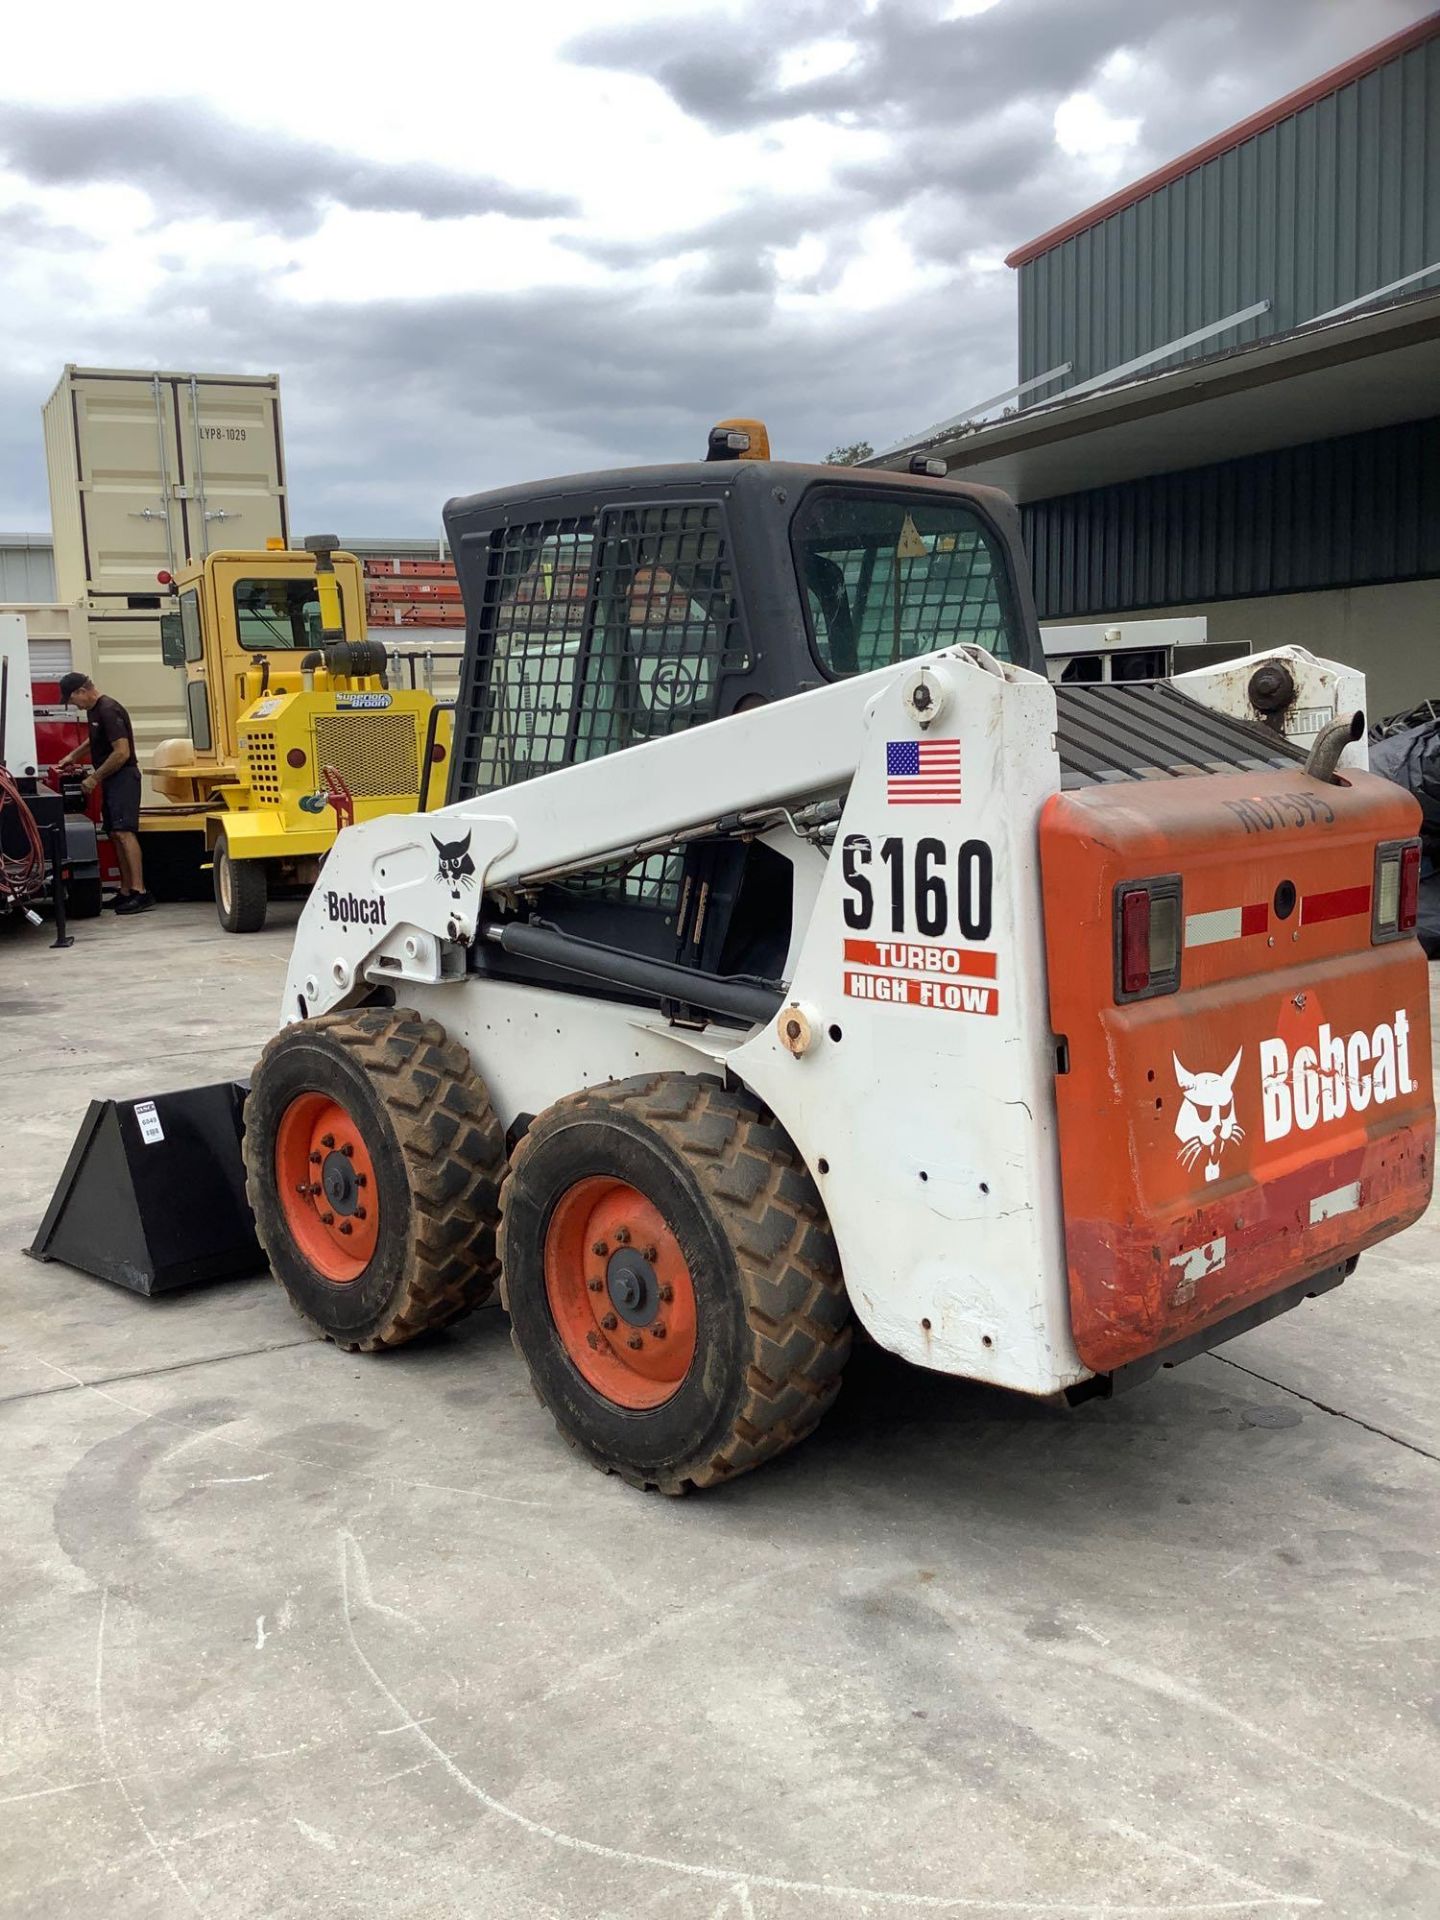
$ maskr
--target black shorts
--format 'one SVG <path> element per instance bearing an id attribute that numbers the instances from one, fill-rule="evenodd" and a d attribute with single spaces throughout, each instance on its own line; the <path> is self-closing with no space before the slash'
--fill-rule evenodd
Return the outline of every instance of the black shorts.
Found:
<path id="1" fill-rule="evenodd" d="M 138 768 L 133 763 L 123 766 L 102 782 L 102 817 L 105 828 L 109 833 L 121 832 L 138 833 L 140 812 L 142 779 Z"/>

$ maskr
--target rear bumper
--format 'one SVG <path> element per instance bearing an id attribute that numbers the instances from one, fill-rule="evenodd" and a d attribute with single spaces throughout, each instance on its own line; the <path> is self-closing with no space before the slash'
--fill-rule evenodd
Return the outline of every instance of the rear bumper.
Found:
<path id="1" fill-rule="evenodd" d="M 1298 1155 L 1293 1166 L 1224 1181 L 1204 1204 L 1170 1212 L 1159 1235 L 1153 1213 L 1131 1222 L 1068 1220 L 1072 1318 L 1078 1351 L 1095 1373 L 1110 1373 L 1165 1352 L 1272 1298 L 1313 1289 L 1313 1283 L 1296 1279 L 1352 1263 L 1361 1252 L 1419 1220 L 1430 1201 L 1435 1130 L 1428 1118 L 1373 1129 L 1329 1155 Z"/>
<path id="2" fill-rule="evenodd" d="M 1110 1372 L 1093 1376 L 1087 1381 L 1067 1391 L 1066 1398 L 1073 1406 L 1095 1397 L 1112 1397 L 1144 1383 L 1162 1368 L 1175 1367 L 1269 1321 L 1314 1298 L 1337 1288 L 1354 1270 L 1358 1261 L 1353 1258 L 1276 1292 L 1182 1340 Z"/>

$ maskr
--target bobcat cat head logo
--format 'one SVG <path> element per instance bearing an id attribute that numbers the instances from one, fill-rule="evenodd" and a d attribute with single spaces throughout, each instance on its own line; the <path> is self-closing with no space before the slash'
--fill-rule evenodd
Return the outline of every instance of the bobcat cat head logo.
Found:
<path id="1" fill-rule="evenodd" d="M 471 834 L 467 832 L 464 839 L 449 843 L 442 843 L 432 833 L 431 837 L 438 854 L 438 877 L 450 885 L 452 901 L 461 899 L 461 886 L 474 887 L 475 864 L 470 853 Z"/>
<path id="2" fill-rule="evenodd" d="M 1243 1053 L 1242 1046 L 1223 1073 L 1191 1072 L 1171 1053 L 1177 1084 L 1184 1095 L 1173 1131 L 1180 1144 L 1178 1158 L 1187 1171 L 1204 1159 L 1206 1182 L 1219 1180 L 1221 1155 L 1230 1142 L 1244 1139 L 1245 1130 L 1236 1119 L 1233 1086 Z"/>

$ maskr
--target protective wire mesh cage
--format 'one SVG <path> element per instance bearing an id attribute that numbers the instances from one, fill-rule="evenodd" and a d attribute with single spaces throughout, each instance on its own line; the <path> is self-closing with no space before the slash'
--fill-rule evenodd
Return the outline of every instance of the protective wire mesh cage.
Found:
<path id="1" fill-rule="evenodd" d="M 554 519 L 498 530 L 492 538 L 478 637 L 480 656 L 463 717 L 459 796 L 520 782 L 581 760 L 596 758 L 717 716 L 723 676 L 746 665 L 721 506 L 714 502 L 608 507 L 595 518 Z"/>

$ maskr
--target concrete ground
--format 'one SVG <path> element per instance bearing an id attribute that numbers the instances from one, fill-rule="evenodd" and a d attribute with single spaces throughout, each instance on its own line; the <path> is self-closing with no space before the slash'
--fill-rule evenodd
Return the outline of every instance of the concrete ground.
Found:
<path id="1" fill-rule="evenodd" d="M 167 908 L 140 922 L 83 925 L 64 955 L 32 935 L 0 938 L 0 1914 L 33 1916 L 529 1920 L 886 1920 L 918 1915 L 1417 1915 L 1440 1913 L 1440 1690 L 1436 1677 L 1440 1456 L 1436 1321 L 1437 1215 L 1372 1257 L 1341 1291 L 1119 1400 L 1065 1414 L 860 1355 L 833 1416 L 806 1447 L 744 1482 L 688 1502 L 641 1496 L 576 1462 L 530 1395 L 498 1311 L 385 1359 L 353 1358 L 307 1339 L 272 1283 L 240 1283 L 151 1302 L 22 1256 L 91 1095 L 137 1096 L 246 1070 L 273 1020 L 294 911 L 248 940 L 224 937 L 205 908 Z"/>

